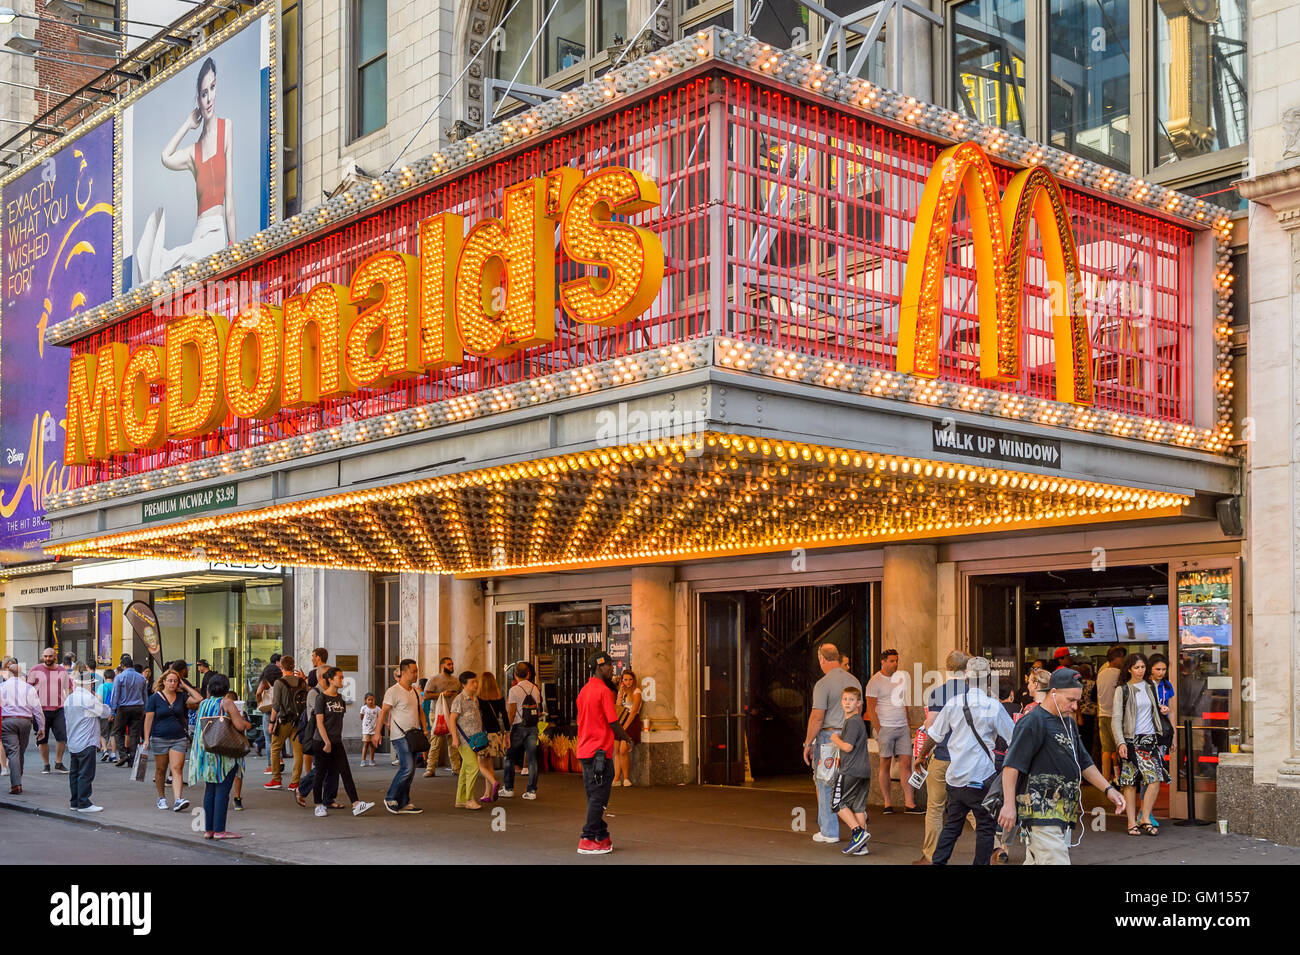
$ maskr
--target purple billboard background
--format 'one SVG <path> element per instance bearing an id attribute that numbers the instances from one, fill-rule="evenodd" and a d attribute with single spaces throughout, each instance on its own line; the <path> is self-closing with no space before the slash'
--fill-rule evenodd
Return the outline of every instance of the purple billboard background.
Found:
<path id="1" fill-rule="evenodd" d="M 49 531 L 43 504 L 45 496 L 68 486 L 63 456 L 69 350 L 43 344 L 44 329 L 112 297 L 114 256 L 113 123 L 110 119 L 0 190 L 0 512 L 0 563 L 41 559 Z"/>

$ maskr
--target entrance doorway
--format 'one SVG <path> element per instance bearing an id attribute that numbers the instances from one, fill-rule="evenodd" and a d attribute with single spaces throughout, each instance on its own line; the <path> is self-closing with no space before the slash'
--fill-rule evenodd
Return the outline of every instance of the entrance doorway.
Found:
<path id="1" fill-rule="evenodd" d="M 815 648 L 829 641 L 839 648 L 855 675 L 867 674 L 870 664 L 870 584 L 841 585 L 700 594 L 699 601 L 701 665 L 701 781 L 707 784 L 738 785 L 766 777 L 807 774 L 800 748 L 805 734 L 814 684 L 821 675 L 815 661 Z"/>

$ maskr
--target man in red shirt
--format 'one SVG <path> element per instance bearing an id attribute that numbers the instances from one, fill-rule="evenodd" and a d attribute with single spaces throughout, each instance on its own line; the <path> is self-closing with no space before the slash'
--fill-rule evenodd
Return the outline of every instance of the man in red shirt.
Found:
<path id="1" fill-rule="evenodd" d="M 577 853 L 582 854 L 606 854 L 614 848 L 603 816 L 612 790 L 614 745 L 615 739 L 632 742 L 617 719 L 612 659 L 605 652 L 596 652 L 590 659 L 592 676 L 577 697 L 578 742 L 577 753 L 583 769 L 584 785 L 588 801 L 587 814 Z"/>
<path id="2" fill-rule="evenodd" d="M 46 733 L 38 736 L 38 747 L 44 763 L 43 774 L 51 773 L 48 736 L 52 732 L 56 741 L 56 762 L 53 771 L 64 774 L 68 772 L 63 763 L 66 746 L 66 730 L 64 712 L 64 703 L 71 690 L 71 678 L 69 669 L 56 663 L 57 652 L 53 647 L 46 647 L 42 655 L 42 663 L 31 668 L 26 681 L 36 687 L 43 712 Z"/>

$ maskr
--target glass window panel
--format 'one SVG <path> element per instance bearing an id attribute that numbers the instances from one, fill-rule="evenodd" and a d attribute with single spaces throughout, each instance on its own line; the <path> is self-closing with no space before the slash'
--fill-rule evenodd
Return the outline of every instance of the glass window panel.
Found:
<path id="1" fill-rule="evenodd" d="M 497 56 L 496 78 L 508 81 L 515 77 L 518 71 L 518 81 L 529 84 L 535 83 L 534 70 L 535 52 L 528 55 L 527 64 L 519 70 L 535 34 L 531 5 L 527 3 L 521 3 L 504 22 L 502 32 L 493 41 L 500 44 Z"/>
<path id="2" fill-rule="evenodd" d="M 365 63 L 386 50 L 387 31 L 386 8 L 386 0 L 359 0 L 358 19 L 358 63 Z"/>
<path id="3" fill-rule="evenodd" d="M 1247 114 L 1246 61 L 1246 0 L 1164 0 L 1156 4 L 1156 69 L 1157 77 L 1156 122 L 1157 164 L 1241 145 L 1245 141 Z"/>
<path id="4" fill-rule="evenodd" d="M 299 141 L 298 89 L 284 91 L 282 98 L 283 116 L 283 145 L 288 149 L 296 151 Z M 291 159 L 296 164 L 296 153 Z"/>
<path id="5" fill-rule="evenodd" d="M 586 29 L 585 0 L 555 0 L 555 9 L 550 13 L 545 32 L 546 55 L 545 59 L 547 76 L 578 65 L 586 58 Z"/>
<path id="6" fill-rule="evenodd" d="M 358 99 L 358 136 L 364 136 L 386 125 L 386 56 L 358 71 L 359 92 Z"/>
<path id="7" fill-rule="evenodd" d="M 803 45 L 809 38 L 809 11 L 807 7 L 792 0 L 768 0 L 763 4 L 753 25 L 752 32 L 753 37 L 778 49 L 788 49 Z"/>
<path id="8" fill-rule="evenodd" d="M 282 16 L 282 32 L 283 48 L 281 52 L 281 57 L 283 69 L 283 82 L 286 87 L 296 86 L 299 81 L 299 29 L 298 8 L 294 6 L 285 10 Z"/>
<path id="9" fill-rule="evenodd" d="M 699 21 L 683 26 L 681 30 L 683 36 L 711 26 L 719 26 L 725 29 L 732 29 L 732 13 L 729 9 L 727 12 Z"/>
<path id="10" fill-rule="evenodd" d="M 630 41 L 627 25 L 627 5 L 626 0 L 599 0 L 599 46 L 601 51 L 615 43 L 615 35 L 621 36 L 624 41 Z"/>
<path id="11" fill-rule="evenodd" d="M 955 77 L 954 101 L 958 111 L 985 124 L 998 126 L 1024 136 L 1025 64 L 1025 0 L 969 0 L 954 7 L 953 30 L 953 54 Z"/>
<path id="12" fill-rule="evenodd" d="M 1049 28 L 1050 77 L 1049 81 L 1050 141 L 1056 147 L 1127 172 L 1130 168 L 1129 47 L 1129 0 L 1051 0 Z"/>

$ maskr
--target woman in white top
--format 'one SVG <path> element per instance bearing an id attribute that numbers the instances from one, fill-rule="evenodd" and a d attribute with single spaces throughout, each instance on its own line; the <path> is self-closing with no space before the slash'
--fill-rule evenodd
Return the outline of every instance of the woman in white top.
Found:
<path id="1" fill-rule="evenodd" d="M 1117 752 L 1121 762 L 1117 784 L 1123 791 L 1127 807 L 1129 825 L 1128 834 L 1134 836 L 1156 836 L 1158 831 L 1151 821 L 1151 815 L 1162 783 L 1170 781 L 1159 752 L 1163 716 L 1155 688 L 1148 678 L 1147 659 L 1142 653 L 1127 655 L 1122 664 L 1113 709 L 1112 726 L 1117 744 Z M 1136 808 L 1139 791 L 1141 796 L 1141 809 Z"/>

